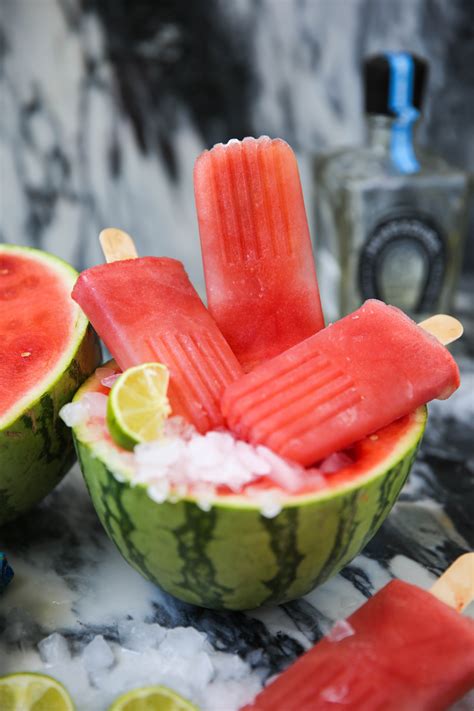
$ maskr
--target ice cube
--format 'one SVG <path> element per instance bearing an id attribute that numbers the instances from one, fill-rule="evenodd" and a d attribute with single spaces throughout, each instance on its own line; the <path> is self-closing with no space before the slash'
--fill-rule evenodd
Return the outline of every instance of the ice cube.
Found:
<path id="1" fill-rule="evenodd" d="M 281 512 L 282 506 L 281 492 L 276 489 L 271 489 L 263 491 L 255 488 L 249 487 L 248 491 L 249 495 L 253 497 L 259 506 L 262 516 L 269 518 L 273 518 Z"/>
<path id="2" fill-rule="evenodd" d="M 329 485 L 327 480 L 318 468 L 314 467 L 305 470 L 304 479 L 304 483 L 312 489 L 315 490 L 325 488 Z"/>
<path id="3" fill-rule="evenodd" d="M 89 417 L 96 417 L 105 418 L 107 406 L 107 396 L 101 393 L 93 392 L 87 392 L 82 397 L 80 401 L 88 410 Z"/>
<path id="4" fill-rule="evenodd" d="M 337 620 L 326 637 L 329 641 L 334 642 L 338 642 L 346 638 L 355 634 L 355 630 L 354 629 L 347 620 Z"/>
<path id="5" fill-rule="evenodd" d="M 211 680 L 214 674 L 214 667 L 209 654 L 203 651 L 201 651 L 194 655 L 192 659 L 190 682 L 193 689 L 199 691 L 203 691 L 207 686 Z"/>
<path id="6" fill-rule="evenodd" d="M 91 689 L 88 676 L 80 657 L 68 658 L 46 667 L 46 672 L 64 685 L 72 697 L 77 702 L 77 711 L 101 711 L 103 708 L 98 699 L 99 691 Z M 46 709 L 50 711 L 50 706 L 47 704 Z M 41 669 L 34 670 L 41 672 Z"/>
<path id="7" fill-rule="evenodd" d="M 80 401 L 78 402 L 69 403 L 60 408 L 59 415 L 64 422 L 69 427 L 73 427 L 80 424 L 85 421 L 86 421 L 89 415 L 89 411 L 85 404 Z"/>
<path id="8" fill-rule="evenodd" d="M 117 379 L 121 376 L 118 372 L 117 374 L 112 374 L 106 377 L 103 377 L 100 382 L 104 387 L 108 388 L 112 388 Z"/>
<path id="9" fill-rule="evenodd" d="M 270 462 L 259 454 L 255 448 L 243 441 L 237 441 L 236 446 L 236 453 L 241 463 L 250 471 L 254 474 L 268 474 L 271 470 Z"/>
<path id="10" fill-rule="evenodd" d="M 46 665 L 53 665 L 60 662 L 65 662 L 71 657 L 67 640 L 60 633 L 53 633 L 39 642 L 38 645 L 39 652 L 42 660 Z"/>
<path id="11" fill-rule="evenodd" d="M 214 487 L 204 484 L 200 484 L 193 488 L 193 494 L 196 498 L 197 505 L 204 511 L 210 511 L 215 497 L 215 491 Z"/>
<path id="12" fill-rule="evenodd" d="M 327 687 L 321 691 L 321 697 L 326 701 L 339 704 L 340 703 L 345 704 L 344 700 L 347 696 L 348 692 L 348 686 L 343 684 L 335 684 Z"/>
<path id="13" fill-rule="evenodd" d="M 99 671 L 103 669 L 108 669 L 113 666 L 115 659 L 112 649 L 102 635 L 96 635 L 93 639 L 83 650 L 83 661 L 85 669 L 90 673 Z"/>
<path id="14" fill-rule="evenodd" d="M 256 478 L 252 472 L 247 466 L 243 464 L 239 456 L 234 454 L 226 458 L 221 466 L 216 472 L 215 483 L 225 483 L 232 489 L 235 491 L 239 491 L 244 485 L 252 481 Z"/>
<path id="15" fill-rule="evenodd" d="M 302 486 L 302 477 L 303 469 L 297 465 L 291 464 L 276 454 L 265 446 L 261 445 L 257 447 L 257 454 L 269 463 L 271 470 L 269 476 L 278 484 L 283 488 L 289 491 L 296 491 Z"/>
<path id="16" fill-rule="evenodd" d="M 163 440 L 159 442 L 153 442 L 140 444 L 135 447 L 135 455 L 137 464 L 159 469 L 170 466 L 177 462 L 184 454 L 186 450 L 186 444 L 177 438 L 173 440 Z"/>
<path id="17" fill-rule="evenodd" d="M 168 498 L 170 487 L 168 480 L 162 478 L 162 480 L 153 482 L 147 489 L 149 497 L 154 501 L 158 503 L 163 503 Z"/>
<path id="18" fill-rule="evenodd" d="M 176 654 L 181 657 L 186 658 L 193 657 L 207 646 L 207 640 L 205 635 L 192 627 L 180 627 L 173 628 L 168 631 L 164 640 L 160 646 L 160 653 L 166 655 Z"/>
<path id="19" fill-rule="evenodd" d="M 214 438 L 197 435 L 193 436 L 187 447 L 187 459 L 189 463 L 189 467 L 195 471 L 197 469 L 209 469 L 221 465 L 225 459 L 228 452 L 225 441 L 221 439 L 219 433 L 212 433 L 218 436 Z"/>
<path id="20" fill-rule="evenodd" d="M 118 631 L 121 645 L 129 649 L 140 652 L 150 648 L 156 648 L 163 640 L 166 634 L 166 629 L 155 623 L 148 623 L 131 620 L 124 620 L 118 624 Z"/>
<path id="21" fill-rule="evenodd" d="M 353 460 L 349 456 L 343 452 L 338 452 L 330 455 L 320 463 L 319 468 L 320 471 L 325 474 L 329 474 L 334 473 L 344 468 L 353 464 Z"/>
<path id="22" fill-rule="evenodd" d="M 204 437 L 206 442 L 210 444 L 217 449 L 219 449 L 222 454 L 226 455 L 230 453 L 235 447 L 236 441 L 234 437 L 230 432 L 224 431 L 208 431 Z"/>
<path id="23" fill-rule="evenodd" d="M 165 421 L 163 430 L 164 436 L 171 439 L 178 438 L 187 441 L 193 436 L 196 431 L 194 427 L 183 418 L 179 416 L 173 416 L 175 417 L 170 417 Z"/>

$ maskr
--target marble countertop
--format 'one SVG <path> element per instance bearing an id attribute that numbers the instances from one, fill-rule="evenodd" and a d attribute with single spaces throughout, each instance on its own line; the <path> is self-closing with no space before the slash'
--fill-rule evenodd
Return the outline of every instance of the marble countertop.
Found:
<path id="1" fill-rule="evenodd" d="M 213 612 L 179 602 L 144 580 L 124 562 L 103 531 L 93 509 L 77 465 L 58 488 L 30 514 L 0 531 L 0 549 L 5 551 L 16 573 L 13 581 L 0 600 L 0 675 L 23 670 L 46 672 L 65 683 L 80 711 L 103 711 L 120 692 L 158 682 L 174 688 L 208 711 L 233 711 L 253 697 L 267 679 L 284 668 L 329 630 L 335 620 L 346 617 L 394 576 L 427 588 L 459 554 L 474 548 L 473 486 L 474 482 L 473 432 L 474 414 L 474 351 L 472 339 L 466 338 L 456 351 L 462 372 L 462 387 L 449 401 L 432 403 L 428 427 L 421 451 L 399 499 L 385 523 L 360 556 L 334 578 L 301 599 L 278 607 L 240 613 Z M 456 707 L 471 709 L 472 697 Z"/>

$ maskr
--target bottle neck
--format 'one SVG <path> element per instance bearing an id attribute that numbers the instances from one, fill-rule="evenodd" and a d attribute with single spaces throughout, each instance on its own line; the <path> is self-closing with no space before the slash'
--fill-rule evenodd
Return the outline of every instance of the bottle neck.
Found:
<path id="1" fill-rule="evenodd" d="M 378 150 L 387 152 L 390 150 L 392 137 L 392 130 L 396 119 L 386 115 L 380 114 L 367 114 L 366 117 L 367 137 L 367 141 L 370 147 Z M 413 127 L 413 138 L 416 139 L 416 129 L 417 127 L 416 123 Z"/>

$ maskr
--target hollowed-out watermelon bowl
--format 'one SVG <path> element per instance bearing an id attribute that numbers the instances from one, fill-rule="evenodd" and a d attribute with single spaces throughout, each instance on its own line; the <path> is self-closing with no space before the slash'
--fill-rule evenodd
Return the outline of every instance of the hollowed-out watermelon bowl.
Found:
<path id="1" fill-rule="evenodd" d="M 219 488 L 210 505 L 203 508 L 197 497 L 191 495 L 161 502 L 152 499 L 146 486 L 133 481 L 133 454 L 120 449 L 110 438 L 104 417 L 93 416 L 73 426 L 73 434 L 82 471 L 94 505 L 103 526 L 126 560 L 146 578 L 181 600 L 208 608 L 233 610 L 248 609 L 265 604 L 277 604 L 297 598 L 332 576 L 355 557 L 373 536 L 391 509 L 407 477 L 425 429 L 427 410 L 423 407 L 356 444 L 351 450 L 350 464 L 325 477 L 325 485 L 284 494 L 280 510 L 270 518 L 262 513 L 261 504 L 245 490 L 238 494 Z M 107 393 L 98 376 L 90 378 L 75 395 L 78 403 L 86 393 Z M 265 489 L 265 476 L 258 486 Z"/>
<path id="2" fill-rule="evenodd" d="M 60 408 L 71 399 L 78 388 L 100 363 L 100 350 L 98 341 L 83 313 L 69 296 L 78 275 L 72 267 L 58 258 L 36 249 L 0 244 L 0 339 L 1 347 L 0 370 L 0 526 L 28 510 L 50 492 L 68 470 L 74 460 L 74 450 L 71 433 L 59 417 Z"/>

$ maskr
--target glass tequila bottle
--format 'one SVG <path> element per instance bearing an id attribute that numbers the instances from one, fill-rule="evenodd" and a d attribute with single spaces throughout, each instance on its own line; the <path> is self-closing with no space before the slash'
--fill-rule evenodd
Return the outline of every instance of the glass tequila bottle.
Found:
<path id="1" fill-rule="evenodd" d="M 400 307 L 419 321 L 425 314 L 450 310 L 462 256 L 462 247 L 466 228 L 468 197 L 470 182 L 467 174 L 417 146 L 413 141 L 413 125 L 418 116 L 427 72 L 427 63 L 413 55 L 398 53 L 371 57 L 364 65 L 367 124 L 367 142 L 363 147 L 340 150 L 316 162 L 315 186 L 318 272 L 323 302 L 328 318 L 333 319 L 352 311 L 366 298 L 377 298 Z"/>

